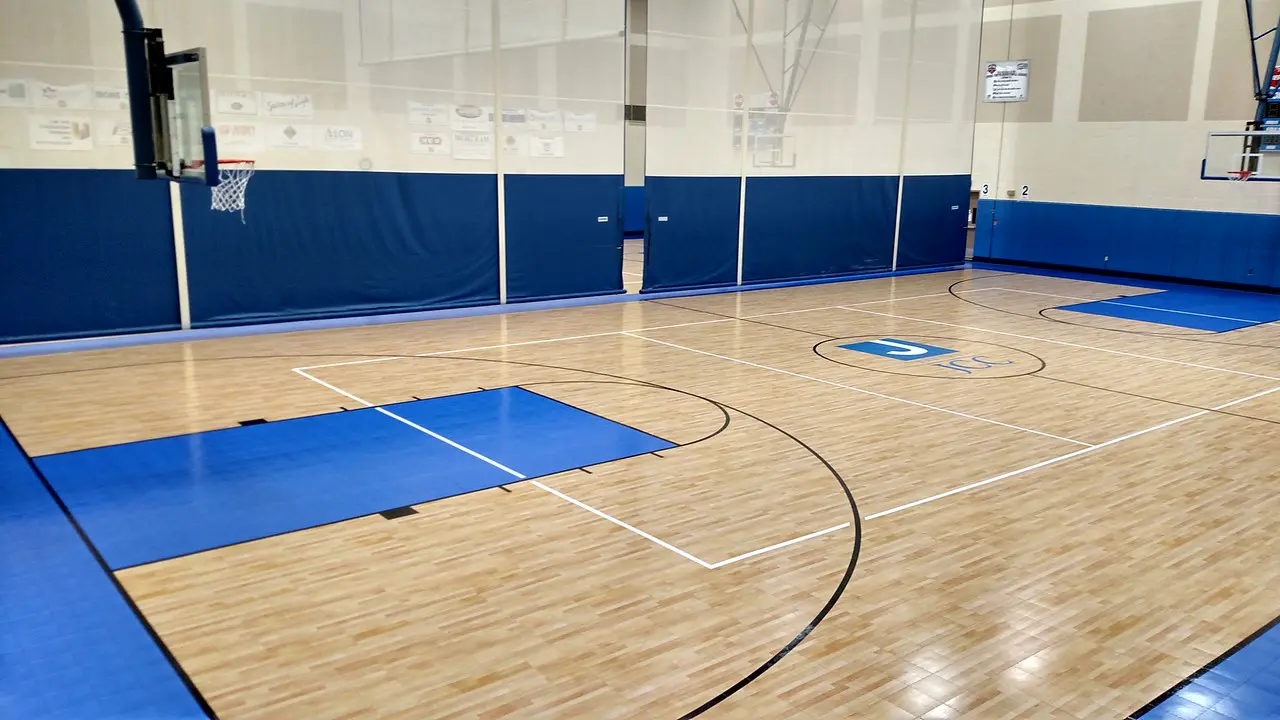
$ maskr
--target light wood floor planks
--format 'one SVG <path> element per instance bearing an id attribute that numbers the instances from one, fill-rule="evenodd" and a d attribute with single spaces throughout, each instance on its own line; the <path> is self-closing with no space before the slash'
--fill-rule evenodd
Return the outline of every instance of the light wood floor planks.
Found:
<path id="1" fill-rule="evenodd" d="M 223 428 L 251 418 L 279 419 L 517 384 L 677 443 L 671 450 L 416 506 L 419 514 L 388 521 L 376 515 L 121 571 L 120 581 L 222 718 L 677 718 L 706 706 L 707 718 L 1122 718 L 1280 613 L 1280 326 L 1273 324 L 1218 335 L 1053 310 L 1054 306 L 1147 291 L 1105 283 L 977 270 L 794 288 L 58 355 L 0 361 L 0 413 L 31 455 Z M 878 337 L 929 343 L 1002 363 L 974 373 L 854 353 L 838 346 Z M 776 657 L 777 662 L 731 694 L 723 695 Z"/>

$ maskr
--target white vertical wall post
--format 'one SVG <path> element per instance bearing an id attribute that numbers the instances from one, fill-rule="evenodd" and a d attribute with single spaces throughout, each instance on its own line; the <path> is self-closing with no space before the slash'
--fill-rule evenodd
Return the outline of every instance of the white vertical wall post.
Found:
<path id="1" fill-rule="evenodd" d="M 181 329 L 186 330 L 191 329 L 191 319 L 187 267 L 185 251 L 185 236 L 181 200 L 181 188 L 179 182 L 169 182 L 172 229 L 176 270 L 177 290 Z"/>
<path id="2" fill-rule="evenodd" d="M 749 91 L 750 87 L 749 78 L 752 64 L 754 21 L 754 0 L 748 0 L 745 22 L 745 40 L 743 68 L 741 79 L 744 101 L 740 119 L 740 178 L 736 284 L 740 286 L 743 282 L 745 230 L 745 210 L 746 200 L 749 134 L 750 128 L 749 120 L 750 106 Z"/>
<path id="3" fill-rule="evenodd" d="M 499 304 L 506 304 L 508 300 L 505 200 L 505 181 L 502 163 L 502 152 L 498 142 L 500 136 L 502 111 L 501 34 L 500 8 L 501 0 L 491 0 L 491 45 L 493 73 L 494 117 L 493 148 L 497 188 L 498 254 L 499 272 Z"/>
<path id="4" fill-rule="evenodd" d="M 905 164 L 908 142 L 914 56 L 914 48 L 916 25 L 916 16 L 918 0 L 911 0 L 907 42 L 906 73 L 898 161 L 898 180 L 891 271 L 897 271 L 898 265 L 903 195 L 905 183 Z"/>

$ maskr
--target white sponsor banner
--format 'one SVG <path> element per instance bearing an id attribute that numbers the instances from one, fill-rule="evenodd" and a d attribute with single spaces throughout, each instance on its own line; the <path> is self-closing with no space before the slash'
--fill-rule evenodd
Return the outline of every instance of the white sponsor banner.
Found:
<path id="1" fill-rule="evenodd" d="M 119 87 L 97 86 L 94 89 L 94 104 L 97 109 L 104 110 L 129 110 L 129 96 L 127 88 Z"/>
<path id="2" fill-rule="evenodd" d="M 290 94 L 262 93 L 262 104 L 266 115 L 270 117 L 291 118 L 311 118 L 314 114 L 313 97 L 308 94 Z"/>
<path id="3" fill-rule="evenodd" d="M 529 129 L 540 131 L 553 131 L 557 132 L 563 130 L 563 118 L 560 110 L 543 111 L 530 109 L 526 111 L 527 121 Z"/>
<path id="4" fill-rule="evenodd" d="M 488 106 L 466 105 L 454 105 L 450 118 L 450 126 L 455 130 L 470 130 L 489 131 L 492 127 L 493 108 Z"/>
<path id="5" fill-rule="evenodd" d="M 416 154 L 441 155 L 447 155 L 451 153 L 450 133 L 444 132 L 420 132 L 410 134 L 410 151 Z"/>
<path id="6" fill-rule="evenodd" d="M 534 136 L 529 139 L 529 151 L 531 157 L 540 158 L 557 158 L 565 156 L 565 141 L 563 136 Z"/>
<path id="7" fill-rule="evenodd" d="M 504 125 L 513 126 L 517 130 L 524 129 L 527 123 L 527 111 L 523 109 L 503 109 L 501 112 L 501 120 Z"/>
<path id="8" fill-rule="evenodd" d="M 472 160 L 488 160 L 493 158 L 494 137 L 492 132 L 472 131 L 453 131 L 452 136 L 452 154 L 455 159 Z"/>
<path id="9" fill-rule="evenodd" d="M 451 107 L 447 104 L 432 104 L 413 101 L 408 101 L 409 122 L 415 125 L 438 126 L 446 127 L 450 125 Z"/>
<path id="10" fill-rule="evenodd" d="M 523 157 L 528 155 L 528 140 L 526 136 L 520 134 L 506 133 L 501 134 L 501 145 L 504 156 L 512 157 Z"/>
<path id="11" fill-rule="evenodd" d="M 564 120 L 565 130 L 569 132 L 594 132 L 597 127 L 597 120 L 595 112 L 587 112 L 581 113 L 566 111 L 564 114 Z"/>
<path id="12" fill-rule="evenodd" d="M 28 105 L 30 100 L 29 93 L 29 86 L 26 80 L 18 79 L 0 79 L 0 106 L 23 106 Z"/>
<path id="13" fill-rule="evenodd" d="M 269 147 L 274 148 L 308 148 L 313 146 L 313 126 L 304 124 L 277 124 L 269 125 L 266 133 Z"/>
<path id="14" fill-rule="evenodd" d="M 97 143 L 102 146 L 126 146 L 131 144 L 132 140 L 131 122 L 126 120 L 100 119 L 97 124 Z"/>
<path id="15" fill-rule="evenodd" d="M 82 117 L 54 117 L 35 115 L 29 115 L 28 120 L 29 143 L 32 150 L 68 150 L 85 151 L 92 150 L 94 146 L 90 119 Z"/>
<path id="16" fill-rule="evenodd" d="M 984 101 L 993 103 L 1016 102 L 1024 102 L 1028 100 L 1029 78 L 1029 60 L 1012 60 L 1010 61 L 993 61 L 986 64 L 985 71 L 985 88 Z"/>
<path id="17" fill-rule="evenodd" d="M 328 126 L 319 126 L 316 131 L 320 146 L 325 149 L 338 150 L 360 150 L 362 146 L 362 128 L 351 126 L 344 126 L 330 125 Z"/>
<path id="18" fill-rule="evenodd" d="M 60 86 L 44 83 L 36 83 L 32 96 L 32 104 L 41 107 L 52 107 L 70 109 L 88 109 L 92 107 L 93 101 L 93 92 L 90 86 L 82 84 L 78 85 Z"/>
<path id="19" fill-rule="evenodd" d="M 256 151 L 262 148 L 259 125 L 255 123 L 218 123 L 215 130 L 219 153 L 223 158 L 231 155 L 226 151 Z"/>
<path id="20" fill-rule="evenodd" d="M 216 112 L 220 114 L 241 115 L 257 115 L 259 111 L 260 93 L 255 91 L 218 91 L 214 93 Z"/>

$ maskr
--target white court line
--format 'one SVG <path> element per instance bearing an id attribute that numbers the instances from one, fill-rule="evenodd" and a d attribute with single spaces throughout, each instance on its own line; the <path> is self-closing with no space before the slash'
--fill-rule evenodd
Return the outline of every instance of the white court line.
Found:
<path id="1" fill-rule="evenodd" d="M 708 569 L 714 569 L 714 566 L 687 552 L 656 537 L 575 499 L 534 479 L 531 484 L 595 515 L 645 538 L 671 551 Z"/>
<path id="2" fill-rule="evenodd" d="M 294 370 L 305 370 L 374 363 L 425 357 L 431 357 L 466 352 L 471 352 L 576 340 L 621 335 L 630 331 L 610 331 L 573 336 L 543 339 L 448 350 L 408 355 L 398 355 L 341 362 L 330 363 L 299 367 Z M 718 319 L 643 328 L 636 330 L 638 332 L 728 322 L 737 318 L 723 318 Z"/>
<path id="3" fill-rule="evenodd" d="M 532 485 L 559 498 L 646 539 L 707 569 L 714 569 L 836 531 L 849 526 L 848 522 L 740 555 L 715 563 L 709 563 L 677 547 L 553 488 L 537 480 L 529 480 Z M 526 480 L 527 476 L 407 419 L 369 402 L 300 369 L 293 369 L 295 373 L 378 412 L 487 463 L 521 480 Z"/>
<path id="4" fill-rule="evenodd" d="M 643 277 L 641 273 L 635 273 L 626 271 L 622 271 L 623 276 L 624 275 L 630 275 L 636 277 Z"/>
<path id="5" fill-rule="evenodd" d="M 1256 324 L 1262 324 L 1262 321 L 1253 320 L 1208 314 L 1145 306 L 1111 300 L 1094 301 L 1103 304 L 1109 304 L 1155 311 L 1218 319 Z"/>
<path id="6" fill-rule="evenodd" d="M 448 438 L 387 410 L 381 407 L 376 407 L 372 404 L 331 384 L 317 378 L 299 369 L 295 369 L 294 372 L 345 396 L 388 417 L 404 424 L 482 461 L 519 479 L 526 479 L 526 476 L 508 467 L 501 463 L 462 445 Z"/>
<path id="7" fill-rule="evenodd" d="M 867 390 L 853 386 L 730 357 L 626 332 L 624 335 L 654 343 L 752 367 L 841 388 L 863 394 L 952 415 L 1050 438 L 1087 447 L 1094 447 L 1088 443 L 965 413 Z"/>
<path id="8" fill-rule="evenodd" d="M 776 315 L 782 315 L 825 310 L 842 309 L 847 306 L 825 306 L 820 307 L 769 313 L 754 315 L 640 328 L 630 330 L 610 331 L 579 335 L 456 349 L 408 355 L 400 355 L 304 366 L 296 369 L 305 370 L 374 363 L 415 358 L 498 349 L 548 343 L 569 341 L 625 334 L 631 332 L 641 332 L 727 322 L 734 320 L 743 320 Z M 870 301 L 850 304 L 851 306 L 876 304 L 950 295 L 947 293 L 935 293 L 933 294 Z"/>
<path id="9" fill-rule="evenodd" d="M 1004 473 L 987 479 L 959 487 L 928 497 L 866 516 L 862 520 L 868 521 L 893 514 L 978 488 L 1099 450 L 1127 440 L 1191 420 L 1215 411 L 1218 411 L 1280 391 L 1280 386 L 1247 397 L 1238 399 L 1207 410 L 1202 410 L 1155 426 L 1106 441 L 1097 445 L 1053 458 L 1016 470 Z"/>
<path id="10" fill-rule="evenodd" d="M 1228 369 L 1115 350 L 1038 337 L 945 322 L 891 314 L 861 309 L 850 306 L 841 306 L 846 310 L 892 318 L 945 326 L 1019 338 L 1021 339 L 1048 343 L 1077 348 L 1183 366 L 1244 376 L 1271 381 L 1280 381 L 1280 377 L 1275 377 L 1242 371 Z"/>
<path id="11" fill-rule="evenodd" d="M 956 293 L 967 293 L 985 291 L 997 291 L 1010 292 L 1033 295 L 1077 300 L 1087 302 L 1098 302 L 1102 300 L 1098 298 L 1085 298 L 1074 296 L 1070 296 L 1052 293 L 1048 293 L 1001 287 L 993 287 L 991 288 L 981 288 L 969 290 L 957 290 Z"/>
<path id="12" fill-rule="evenodd" d="M 712 564 L 708 568 L 716 569 L 730 564 L 814 538 L 849 527 L 851 522 L 844 523 L 799 537 L 750 552 Z"/>
<path id="13" fill-rule="evenodd" d="M 1009 288 L 984 288 L 959 292 L 1002 291 L 1029 294 L 1077 300 L 1092 303 L 1110 304 L 1148 310 L 1188 315 L 1256 324 L 1265 324 L 1264 321 L 1231 317 L 1154 307 L 1121 302 L 1111 298 L 1102 299 L 1092 298 L 1085 298 L 1048 293 L 1028 291 Z M 1161 294 L 1158 292 L 1122 297 L 1141 297 L 1151 294 Z"/>

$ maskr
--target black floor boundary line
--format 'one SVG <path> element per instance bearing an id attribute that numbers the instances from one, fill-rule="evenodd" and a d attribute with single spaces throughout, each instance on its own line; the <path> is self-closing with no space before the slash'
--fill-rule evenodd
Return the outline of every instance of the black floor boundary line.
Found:
<path id="1" fill-rule="evenodd" d="M 838 602 L 851 580 L 859 559 L 862 542 L 862 519 L 856 501 L 848 484 L 829 461 L 801 439 L 787 431 L 755 415 L 732 406 L 723 405 L 768 427 L 792 440 L 820 462 L 838 482 L 846 497 L 853 515 L 854 543 L 846 570 L 832 595 L 814 618 L 790 641 L 780 650 L 750 673 L 729 688 L 680 717 L 680 720 L 689 720 L 699 716 L 725 700 L 752 682 L 782 660 L 816 629 Z"/>
<path id="2" fill-rule="evenodd" d="M 584 383 L 630 385 L 660 389 L 686 395 L 712 404 L 722 413 L 724 421 L 718 429 L 710 434 L 682 444 L 671 441 L 603 416 L 598 417 L 649 436 L 667 443 L 672 446 L 663 450 L 685 448 L 709 440 L 717 436 L 727 429 L 730 423 L 730 416 L 721 404 L 703 397 L 675 389 L 640 381 L 574 380 L 562 381 L 536 381 L 515 386 L 554 401 L 560 402 L 572 408 L 595 415 L 592 412 L 528 389 L 529 386 Z M 650 451 L 650 454 L 657 455 L 659 451 Z"/>
<path id="3" fill-rule="evenodd" d="M 1066 320 L 1052 317 L 1045 314 L 1048 310 L 1059 309 L 1054 307 L 1043 308 L 1032 315 L 984 304 L 970 298 L 960 296 L 955 288 L 963 284 L 991 277 L 1009 276 L 1040 277 L 1056 277 L 1034 274 L 1010 272 L 998 275 L 962 279 L 953 283 L 947 288 L 947 292 L 957 299 L 973 306 L 1015 317 L 1044 321 L 1056 324 L 1140 337 L 1162 338 L 1220 346 L 1246 347 L 1265 349 L 1280 349 L 1280 346 L 1251 343 L 1240 343 L 1209 339 L 1210 337 L 1225 334 L 1208 331 L 1187 333 L 1172 333 L 1134 330 L 1128 330 Z M 1072 278 L 1056 278 L 1078 282 L 1097 282 Z M 1129 322 L 1144 322 L 1130 319 Z"/>
<path id="4" fill-rule="evenodd" d="M 81 541 L 124 601 L 131 612 L 135 617 L 201 709 L 209 719 L 217 720 L 217 715 L 203 695 L 121 583 L 73 515 L 26 450 L 0 416 L 0 430 L 7 435 L 22 454 L 29 468 L 58 507 Z"/>
<path id="5" fill-rule="evenodd" d="M 806 638 L 829 613 L 847 588 L 857 564 L 862 542 L 862 520 L 855 500 L 846 482 L 826 459 L 798 438 L 754 415 L 699 394 L 653 382 L 594 370 L 521 361 L 459 356 L 443 356 L 356 354 L 360 357 L 425 360 L 454 360 L 555 369 L 586 374 L 607 379 L 599 382 L 644 385 L 677 393 L 705 401 L 718 407 L 726 418 L 721 427 L 711 434 L 676 447 L 687 447 L 715 437 L 728 428 L 731 422 L 730 409 L 771 428 L 800 445 L 822 463 L 839 482 L 850 504 L 854 516 L 855 542 L 846 571 L 830 599 L 814 619 L 782 649 L 742 680 L 683 716 L 681 720 L 698 716 L 740 690 L 781 660 Z M 26 377 L 66 375 L 92 371 L 183 364 L 190 362 L 219 362 L 243 360 L 352 357 L 353 353 L 295 353 L 220 357 L 210 358 L 149 361 L 94 368 L 79 368 L 2 378 L 8 380 Z"/>
<path id="6" fill-rule="evenodd" d="M 703 309 L 683 306 L 657 300 L 646 300 L 645 302 L 714 316 L 769 327 L 797 332 L 828 339 L 836 339 L 836 337 L 823 333 L 761 321 L 756 319 L 734 316 Z"/>
<path id="7" fill-rule="evenodd" d="M 1137 710 L 1127 716 L 1124 720 L 1137 720 L 1190 684 L 1200 677 L 1207 673 L 1270 630 L 1280 624 L 1280 615 L 1261 627 L 1214 659 Z"/>
<path id="8" fill-rule="evenodd" d="M 1135 392 L 1130 392 L 1108 387 L 1096 386 L 1086 383 L 1044 375 L 1038 373 L 1034 373 L 1028 376 L 1057 383 L 1062 383 L 1077 387 L 1085 387 L 1104 392 L 1113 392 L 1117 395 L 1140 398 L 1154 402 L 1163 402 L 1168 405 L 1175 405 L 1190 410 L 1202 410 L 1215 415 L 1227 415 L 1231 418 L 1239 418 L 1243 420 L 1255 420 L 1259 423 L 1270 423 L 1274 425 L 1280 425 L 1280 420 L 1273 420 L 1252 415 L 1246 415 L 1242 413 L 1229 413 L 1225 410 L 1214 410 L 1210 407 L 1204 407 L 1174 400 L 1167 400 L 1161 397 L 1153 397 Z"/>

